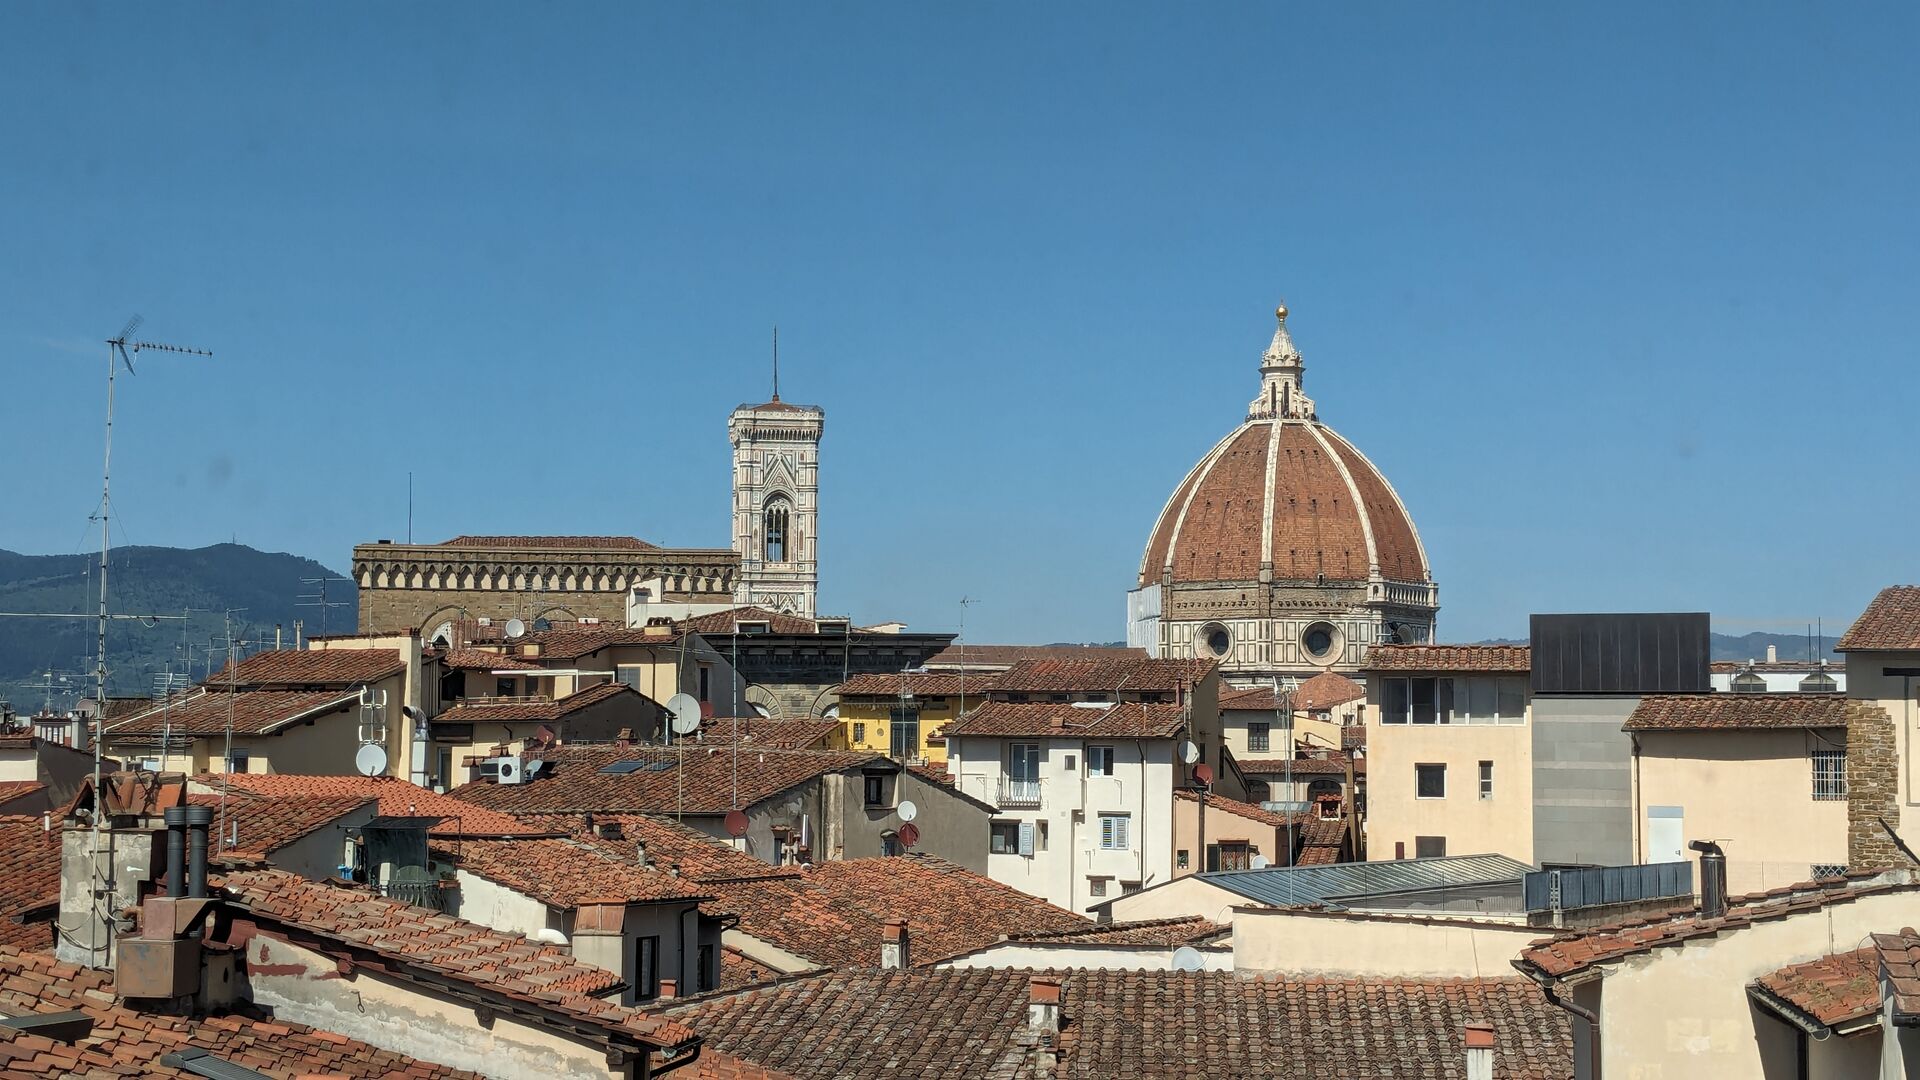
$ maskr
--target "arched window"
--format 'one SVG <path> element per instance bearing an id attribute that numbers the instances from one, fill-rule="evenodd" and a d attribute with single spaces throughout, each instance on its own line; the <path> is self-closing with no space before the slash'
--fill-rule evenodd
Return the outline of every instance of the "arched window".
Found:
<path id="1" fill-rule="evenodd" d="M 764 533 L 763 556 L 766 562 L 781 563 L 789 561 L 788 549 L 789 545 L 790 503 L 784 497 L 776 496 L 766 502 L 763 517 L 763 529 Z"/>

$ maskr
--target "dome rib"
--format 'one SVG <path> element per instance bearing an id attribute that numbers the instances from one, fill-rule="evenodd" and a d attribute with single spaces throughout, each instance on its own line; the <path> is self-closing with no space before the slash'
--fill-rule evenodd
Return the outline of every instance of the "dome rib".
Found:
<path id="1" fill-rule="evenodd" d="M 1144 587 L 1159 580 L 1172 562 L 1175 543 L 1182 526 L 1193 494 L 1219 455 L 1240 432 L 1236 429 L 1216 443 L 1189 472 L 1168 500 L 1158 517 L 1140 568 L 1138 586 Z"/>
<path id="2" fill-rule="evenodd" d="M 1360 523 L 1368 564 L 1368 576 L 1378 572 L 1379 566 L 1378 551 L 1370 513 L 1366 512 L 1365 502 L 1354 481 L 1350 471 L 1340 454 L 1333 446 L 1322 425 L 1316 425 L 1311 429 L 1316 440 L 1327 452 L 1346 487 Z"/>
<path id="3" fill-rule="evenodd" d="M 1431 583 L 1431 568 L 1415 525 L 1403 502 L 1378 468 L 1360 451 L 1335 431 L 1324 428 L 1326 437 L 1334 442 L 1365 498 L 1366 516 L 1375 531 L 1379 573 L 1387 580 L 1415 583 Z"/>

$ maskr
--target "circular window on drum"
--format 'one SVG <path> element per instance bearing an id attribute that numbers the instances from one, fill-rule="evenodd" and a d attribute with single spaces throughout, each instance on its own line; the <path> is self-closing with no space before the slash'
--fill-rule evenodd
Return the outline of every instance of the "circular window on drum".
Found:
<path id="1" fill-rule="evenodd" d="M 1326 660 L 1333 656 L 1340 644 L 1338 630 L 1329 623 L 1319 622 L 1310 625 L 1302 636 L 1302 645 L 1308 656 L 1316 660 Z"/>
<path id="2" fill-rule="evenodd" d="M 1225 657 L 1232 646 L 1231 633 L 1220 623 L 1210 623 L 1202 628 L 1200 636 L 1202 645 L 1207 652 L 1216 657 Z"/>

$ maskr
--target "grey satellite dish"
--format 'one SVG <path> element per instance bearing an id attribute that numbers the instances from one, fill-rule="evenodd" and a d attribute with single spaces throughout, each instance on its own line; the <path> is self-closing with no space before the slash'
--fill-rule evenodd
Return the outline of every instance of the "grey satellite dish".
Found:
<path id="1" fill-rule="evenodd" d="M 369 777 L 381 775 L 385 772 L 388 762 L 388 755 L 382 747 L 376 744 L 369 743 L 361 746 L 355 756 L 356 768 L 360 774 Z"/>
<path id="2" fill-rule="evenodd" d="M 903 800 L 897 807 L 897 814 L 902 822 L 912 822 L 917 816 L 917 805 L 911 801 Z"/>
<path id="3" fill-rule="evenodd" d="M 1174 951 L 1172 958 L 1172 963 L 1174 971 L 1191 972 L 1200 971 L 1204 965 L 1204 955 L 1192 947 L 1182 946 Z"/>
<path id="4" fill-rule="evenodd" d="M 672 716 L 671 729 L 676 735 L 688 735 L 697 731 L 701 725 L 700 703 L 694 696 L 684 693 L 674 694 L 665 704 Z"/>
<path id="5" fill-rule="evenodd" d="M 504 634 L 506 639 L 513 640 L 520 638 L 526 633 L 526 625 L 520 618 L 511 618 L 505 623 Z"/>
<path id="6" fill-rule="evenodd" d="M 1250 860 L 1250 865 L 1252 869 L 1258 870 L 1267 868 L 1269 864 L 1267 857 L 1261 854 L 1254 854 Z"/>
<path id="7" fill-rule="evenodd" d="M 1191 765 L 1199 759 L 1199 748 L 1191 741 L 1183 741 L 1180 747 L 1180 753 L 1183 763 Z"/>

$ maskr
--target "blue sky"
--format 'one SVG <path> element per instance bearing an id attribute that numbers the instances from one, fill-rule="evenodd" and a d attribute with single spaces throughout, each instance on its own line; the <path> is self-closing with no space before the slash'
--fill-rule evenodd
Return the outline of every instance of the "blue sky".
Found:
<path id="1" fill-rule="evenodd" d="M 84 549 L 97 496 L 104 338 L 138 310 L 151 337 L 216 349 L 213 362 L 153 356 L 121 387 L 115 497 L 124 542 L 196 546 L 231 538 L 345 567 L 354 542 L 405 535 L 409 468 L 418 540 L 471 532 L 627 533 L 690 547 L 728 543 L 726 412 L 766 393 L 769 327 L 781 325 L 784 397 L 825 406 L 822 607 L 951 630 L 970 595 L 969 640 L 1113 640 L 1151 522 L 1183 472 L 1241 419 L 1281 296 L 1323 418 L 1372 456 L 1414 513 L 1441 586 L 1443 639 L 1523 634 L 1530 610 L 1707 609 L 1732 632 L 1848 621 L 1880 585 L 1918 578 L 1913 313 L 1919 283 L 1912 6 L 1348 5 L 59 5 L 0 9 L 0 360 L 11 448 L 0 546 L 34 553 Z"/>

